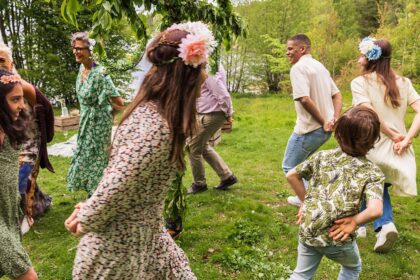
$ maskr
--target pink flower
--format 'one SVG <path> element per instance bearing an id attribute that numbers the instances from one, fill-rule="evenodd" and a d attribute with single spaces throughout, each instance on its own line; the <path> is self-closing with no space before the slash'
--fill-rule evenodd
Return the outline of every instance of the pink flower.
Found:
<path id="1" fill-rule="evenodd" d="M 14 75 L 5 75 L 1 76 L 0 81 L 0 82 L 4 84 L 13 83 L 21 82 L 21 78 L 20 75 L 16 74 L 12 74 Z"/>
<path id="2" fill-rule="evenodd" d="M 207 50 L 207 46 L 206 41 L 197 35 L 188 34 L 186 38 L 182 39 L 181 43 L 178 49 L 180 52 L 179 57 L 182 58 L 186 65 L 191 65 L 196 68 L 200 64 L 207 62 L 208 53 Z"/>

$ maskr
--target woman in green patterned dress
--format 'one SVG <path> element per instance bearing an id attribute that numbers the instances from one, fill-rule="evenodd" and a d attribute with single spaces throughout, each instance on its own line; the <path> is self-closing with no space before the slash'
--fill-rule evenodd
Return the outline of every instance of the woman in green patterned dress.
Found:
<path id="1" fill-rule="evenodd" d="M 102 68 L 93 62 L 91 52 L 95 43 L 93 39 L 88 39 L 88 32 L 79 32 L 72 35 L 71 43 L 76 62 L 81 64 L 77 78 L 76 85 L 77 96 L 80 104 L 80 109 L 81 115 L 77 141 L 77 147 L 71 163 L 67 178 L 68 188 L 70 191 L 81 190 L 88 192 L 89 196 L 93 194 L 103 174 L 104 169 L 108 163 L 108 148 L 110 145 L 113 120 L 112 109 L 121 109 L 124 103 L 110 77 L 104 73 Z"/>
<path id="2" fill-rule="evenodd" d="M 27 116 L 24 111 L 25 106 L 24 101 L 21 80 L 19 76 L 1 69 L 0 72 L 0 278 L 5 275 L 13 279 L 22 280 L 37 280 L 37 275 L 31 263 L 28 255 L 25 251 L 21 242 L 21 235 L 19 219 L 21 214 L 19 210 L 20 196 L 18 189 L 18 180 L 19 166 L 18 161 L 19 151 L 19 147 L 27 138 Z"/>

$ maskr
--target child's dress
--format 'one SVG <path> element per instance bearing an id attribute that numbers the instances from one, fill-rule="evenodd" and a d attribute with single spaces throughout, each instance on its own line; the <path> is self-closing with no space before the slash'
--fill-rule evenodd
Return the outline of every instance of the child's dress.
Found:
<path id="1" fill-rule="evenodd" d="M 5 275 L 15 278 L 27 272 L 31 265 L 30 260 L 21 243 L 21 234 L 19 220 L 19 208 L 20 196 L 18 190 L 18 175 L 19 171 L 18 160 L 19 151 L 12 148 L 6 135 L 3 144 L 0 148 L 0 278 Z"/>

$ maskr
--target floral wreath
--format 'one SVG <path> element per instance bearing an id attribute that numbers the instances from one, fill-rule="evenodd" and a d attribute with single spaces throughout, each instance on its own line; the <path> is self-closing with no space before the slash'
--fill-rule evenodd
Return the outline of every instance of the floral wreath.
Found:
<path id="1" fill-rule="evenodd" d="M 359 44 L 359 49 L 362 55 L 363 55 L 369 60 L 367 61 L 377 60 L 381 57 L 382 53 L 382 51 L 381 47 L 375 44 L 376 39 L 371 37 L 365 37 Z"/>
<path id="2" fill-rule="evenodd" d="M 168 32 L 174 30 L 178 30 L 185 31 L 189 33 L 185 38 L 183 38 L 179 44 L 171 42 L 166 42 L 166 41 L 163 35 L 159 43 L 159 44 L 163 45 L 167 45 L 178 46 L 179 53 L 178 58 L 182 59 L 186 65 L 192 66 L 195 68 L 200 65 L 208 61 L 210 55 L 216 47 L 217 43 L 212 33 L 207 25 L 199 21 L 196 22 L 188 22 L 180 24 L 174 24 L 165 31 Z M 170 63 L 176 60 L 177 58 L 175 58 L 167 62 Z"/>
<path id="3" fill-rule="evenodd" d="M 15 83 L 19 83 L 21 82 L 21 78 L 19 74 L 15 74 L 11 75 L 4 75 L 0 77 L 0 82 L 3 84 Z"/>

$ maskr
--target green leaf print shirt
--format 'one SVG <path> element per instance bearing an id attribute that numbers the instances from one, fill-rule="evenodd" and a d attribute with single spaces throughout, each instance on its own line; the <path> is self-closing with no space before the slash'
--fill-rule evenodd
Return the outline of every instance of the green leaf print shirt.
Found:
<path id="1" fill-rule="evenodd" d="M 110 98 L 120 96 L 110 77 L 104 73 L 101 67 L 96 65 L 91 69 L 82 84 L 81 78 L 84 67 L 81 63 L 76 83 L 76 89 L 78 98 L 80 105 L 80 124 L 77 141 L 77 147 L 71 163 L 67 178 L 68 189 L 72 191 L 81 189 L 86 191 L 92 195 L 102 177 L 104 168 L 108 165 L 108 151 L 111 141 L 111 134 L 113 122 L 112 109 Z"/>
<path id="2" fill-rule="evenodd" d="M 303 208 L 303 217 L 299 233 L 299 240 L 305 244 L 311 246 L 322 247 L 334 245 L 343 245 L 342 241 L 335 241 L 329 237 L 327 230 L 332 227 L 335 220 L 345 217 L 354 215 L 358 213 L 360 208 L 360 204 L 363 198 L 366 202 L 372 199 L 378 199 L 382 200 L 383 194 L 383 189 L 384 175 L 378 167 L 364 157 L 353 157 L 346 154 L 339 149 L 320 151 L 295 168 L 298 174 L 303 178 L 309 182 Z M 354 233 L 350 239 L 343 242 L 348 242 L 354 239 Z"/>

